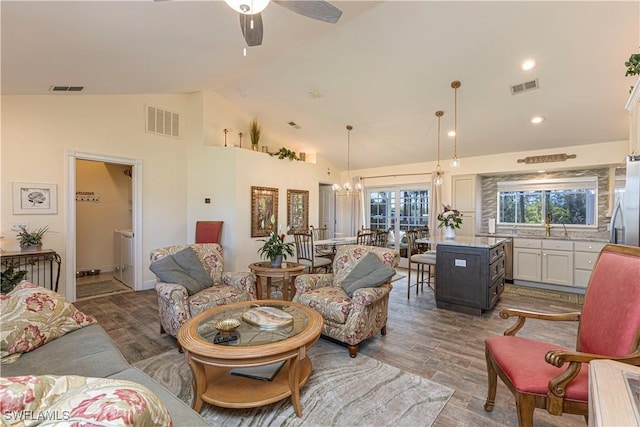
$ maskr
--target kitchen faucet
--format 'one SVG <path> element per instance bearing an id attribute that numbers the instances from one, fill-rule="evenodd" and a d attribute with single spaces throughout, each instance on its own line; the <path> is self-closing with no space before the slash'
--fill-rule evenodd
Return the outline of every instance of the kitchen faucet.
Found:
<path id="1" fill-rule="evenodd" d="M 550 237 L 551 233 L 551 227 L 552 213 L 550 212 L 548 213 L 547 214 L 547 219 L 543 224 L 545 228 L 545 237 Z"/>

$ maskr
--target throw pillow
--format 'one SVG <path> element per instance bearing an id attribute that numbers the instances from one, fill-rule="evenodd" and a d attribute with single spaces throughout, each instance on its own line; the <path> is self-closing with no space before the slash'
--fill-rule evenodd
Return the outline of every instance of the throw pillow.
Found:
<path id="1" fill-rule="evenodd" d="M 35 285 L 25 280 L 20 283 L 10 292 L 2 296 L 0 302 L 0 355 L 3 364 L 14 362 L 23 353 L 28 352 L 71 331 L 96 323 L 94 319 L 78 310 L 73 304 L 61 295 L 53 291 Z"/>
<path id="2" fill-rule="evenodd" d="M 199 292 L 204 289 L 213 286 L 213 281 L 198 258 L 191 248 L 186 248 L 176 253 L 163 257 L 150 265 L 150 269 L 158 278 L 161 282 L 179 284 L 185 287 L 189 296 Z"/>
<path id="3" fill-rule="evenodd" d="M 66 376 L 43 375 L 0 378 L 0 420 L 10 424 L 20 420 L 26 425 L 85 425 L 116 426 L 171 426 L 172 422 L 167 409 L 157 396 L 147 388 L 132 381 L 82 377 L 70 375 Z"/>
<path id="4" fill-rule="evenodd" d="M 389 281 L 395 274 L 395 270 L 381 261 L 376 254 L 372 252 L 368 252 L 355 266 L 348 276 L 342 281 L 342 287 L 350 298 L 355 290 L 366 287 L 377 287 Z"/>

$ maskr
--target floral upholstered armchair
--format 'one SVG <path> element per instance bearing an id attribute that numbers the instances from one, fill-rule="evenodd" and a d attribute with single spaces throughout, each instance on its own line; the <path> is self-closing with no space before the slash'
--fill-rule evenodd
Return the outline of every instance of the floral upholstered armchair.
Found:
<path id="1" fill-rule="evenodd" d="M 333 274 L 308 274 L 298 276 L 295 281 L 296 291 L 293 301 L 319 311 L 324 320 L 322 334 L 347 344 L 351 358 L 357 356 L 359 343 L 379 332 L 386 336 L 386 324 L 388 313 L 389 294 L 392 288 L 391 280 L 400 259 L 397 250 L 379 247 L 355 245 L 345 245 L 338 248 L 333 261 Z M 354 281 L 364 286 L 356 289 L 346 283 L 372 258 L 376 270 L 362 271 L 360 275 L 365 281 L 377 277 L 381 283 L 368 284 L 360 280 Z M 384 269 L 383 277 L 376 273 Z"/>
<path id="2" fill-rule="evenodd" d="M 219 244 L 185 244 L 151 250 L 150 258 L 151 262 L 150 268 L 156 275 L 156 288 L 158 299 L 161 333 L 166 332 L 175 337 L 180 327 L 185 321 L 210 308 L 231 303 L 256 299 L 256 279 L 254 274 L 249 272 L 223 272 L 224 265 L 223 250 Z"/>

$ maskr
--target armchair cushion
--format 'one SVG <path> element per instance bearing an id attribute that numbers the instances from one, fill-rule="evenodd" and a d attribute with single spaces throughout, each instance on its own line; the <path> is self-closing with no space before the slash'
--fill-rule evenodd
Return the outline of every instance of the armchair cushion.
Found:
<path id="1" fill-rule="evenodd" d="M 504 369 L 504 373 L 508 376 L 516 390 L 521 393 L 532 394 L 546 397 L 549 390 L 549 380 L 556 377 L 566 370 L 566 367 L 559 368 L 544 361 L 546 353 L 551 350 L 570 350 L 562 346 L 516 336 L 498 336 L 485 339 L 486 347 L 498 365 Z M 574 380 L 569 383 L 565 391 L 565 400 L 588 402 L 588 367 L 584 365 Z"/>
<path id="2" fill-rule="evenodd" d="M 355 290 L 368 287 L 376 287 L 388 282 L 395 275 L 395 270 L 382 262 L 375 253 L 369 252 L 363 256 L 346 278 L 342 282 L 342 287 L 349 297 L 352 297 Z"/>
<path id="3" fill-rule="evenodd" d="M 150 264 L 150 269 L 158 278 L 161 282 L 180 284 L 186 288 L 188 295 L 193 295 L 213 285 L 213 281 L 201 262 L 191 248 L 186 248 L 173 254 L 164 257 Z"/>
<path id="4" fill-rule="evenodd" d="M 345 323 L 352 309 L 352 301 L 341 287 L 331 286 L 327 286 L 308 291 L 300 294 L 296 294 L 297 300 L 296 302 L 314 309 L 321 313 L 323 318 L 341 324 Z"/>

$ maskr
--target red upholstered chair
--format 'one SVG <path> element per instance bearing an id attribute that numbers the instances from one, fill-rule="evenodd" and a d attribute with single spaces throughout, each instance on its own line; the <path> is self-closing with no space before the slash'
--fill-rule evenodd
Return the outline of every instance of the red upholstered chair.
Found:
<path id="1" fill-rule="evenodd" d="M 488 392 L 484 410 L 491 411 L 494 405 L 498 375 L 515 396 L 520 426 L 532 426 L 534 409 L 541 408 L 554 415 L 566 413 L 588 416 L 588 362 L 597 359 L 610 359 L 640 366 L 640 247 L 606 245 L 600 253 L 589 282 L 581 312 L 561 314 L 546 314 L 515 310 L 503 310 L 500 314 L 501 318 L 518 317 L 517 323 L 501 336 L 486 339 L 485 343 L 488 377 Z M 549 320 L 579 320 L 576 351 L 553 344 L 515 336 L 524 325 L 526 318 Z"/>
<path id="2" fill-rule="evenodd" d="M 196 221 L 195 243 L 220 243 L 220 239 L 221 231 L 223 225 L 223 221 Z"/>

